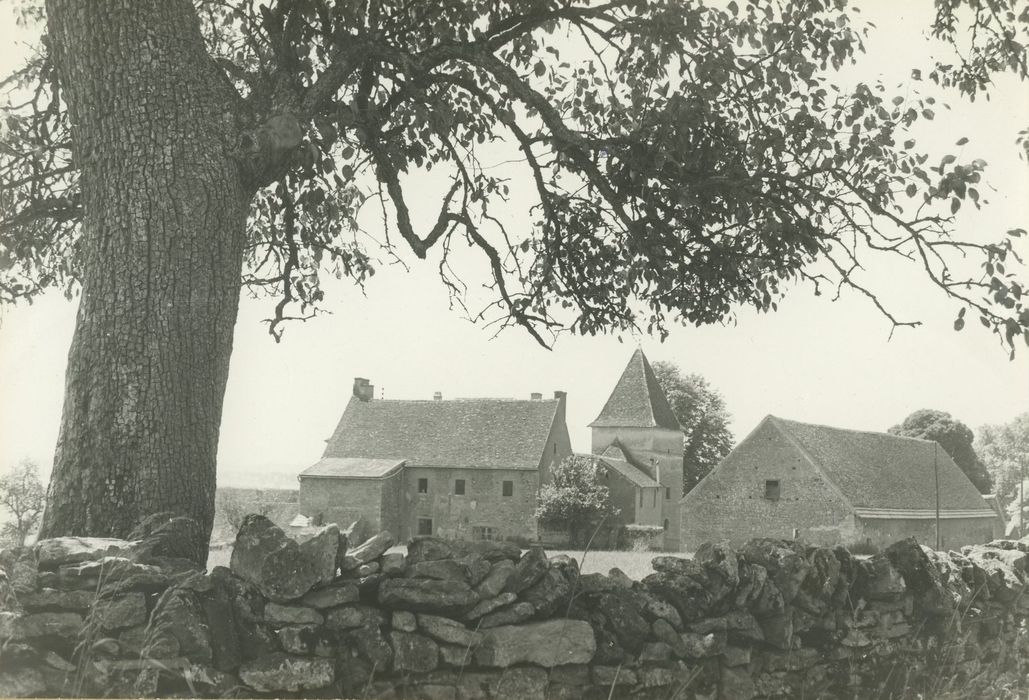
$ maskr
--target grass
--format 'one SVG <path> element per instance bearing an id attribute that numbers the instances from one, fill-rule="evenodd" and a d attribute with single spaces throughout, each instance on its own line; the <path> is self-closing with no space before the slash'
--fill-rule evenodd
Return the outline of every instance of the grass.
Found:
<path id="1" fill-rule="evenodd" d="M 548 556 L 565 554 L 579 562 L 581 572 L 585 574 L 594 573 L 607 574 L 611 568 L 617 567 L 633 580 L 639 580 L 652 573 L 651 561 L 655 556 L 668 555 L 689 558 L 689 553 L 636 551 L 590 551 L 586 552 L 571 550 L 547 550 Z M 206 568 L 210 570 L 216 566 L 228 566 L 232 549 L 231 545 L 217 549 L 211 548 Z M 394 547 L 391 551 L 405 552 L 404 547 Z"/>

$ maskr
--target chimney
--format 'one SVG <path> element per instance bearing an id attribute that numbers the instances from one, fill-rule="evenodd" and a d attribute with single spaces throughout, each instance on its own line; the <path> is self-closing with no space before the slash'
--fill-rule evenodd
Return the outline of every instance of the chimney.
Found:
<path id="1" fill-rule="evenodd" d="M 433 395 L 433 400 L 436 401 L 442 401 L 442 394 L 440 391 L 436 391 Z"/>
<path id="2" fill-rule="evenodd" d="M 541 401 L 542 399 L 542 393 L 538 392 L 532 392 L 530 396 L 530 400 L 535 401 Z"/>
<path id="3" fill-rule="evenodd" d="M 567 396 L 567 392 L 563 391 L 554 391 L 554 399 L 561 401 L 565 400 Z"/>
<path id="4" fill-rule="evenodd" d="M 357 377 L 355 376 L 353 386 L 353 395 L 363 402 L 370 402 L 374 397 L 374 385 L 370 384 L 368 379 Z"/>

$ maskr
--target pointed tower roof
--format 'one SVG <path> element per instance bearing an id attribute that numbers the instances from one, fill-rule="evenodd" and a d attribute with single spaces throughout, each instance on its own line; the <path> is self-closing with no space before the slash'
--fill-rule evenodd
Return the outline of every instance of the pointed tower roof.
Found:
<path id="1" fill-rule="evenodd" d="M 641 349 L 637 349 L 633 354 L 599 416 L 591 423 L 589 427 L 658 427 L 674 430 L 682 430 L 648 360 Z"/>

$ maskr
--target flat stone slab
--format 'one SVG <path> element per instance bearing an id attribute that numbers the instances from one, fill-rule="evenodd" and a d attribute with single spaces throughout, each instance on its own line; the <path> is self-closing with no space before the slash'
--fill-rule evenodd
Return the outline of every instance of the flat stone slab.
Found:
<path id="1" fill-rule="evenodd" d="M 467 647 L 477 646 L 482 640 L 482 634 L 468 629 L 461 623 L 446 617 L 424 614 L 417 614 L 418 628 L 425 634 L 441 642 L 460 645 Z"/>
<path id="2" fill-rule="evenodd" d="M 483 644 L 476 650 L 475 658 L 480 665 L 505 668 L 520 663 L 530 663 L 548 668 L 568 664 L 586 664 L 592 659 L 596 651 L 596 642 L 593 630 L 589 623 L 580 620 L 560 619 L 536 623 L 495 627 L 485 632 Z"/>
<path id="3" fill-rule="evenodd" d="M 38 568 L 44 570 L 53 570 L 60 566 L 94 560 L 109 555 L 115 555 L 130 548 L 135 542 L 114 538 L 100 538 L 67 536 L 43 540 L 35 545 L 35 550 Z"/>
<path id="4" fill-rule="evenodd" d="M 247 686 L 259 692 L 287 691 L 292 692 L 322 688 L 331 684 L 334 679 L 334 665 L 332 660 L 323 658 L 311 658 L 289 655 L 282 653 L 274 653 L 246 663 L 240 668 L 239 677 Z"/>
<path id="5" fill-rule="evenodd" d="M 305 605 L 320 609 L 335 607 L 341 605 L 357 602 L 359 595 L 357 586 L 349 583 L 316 589 L 304 595 L 300 602 Z"/>
<path id="6" fill-rule="evenodd" d="M 21 640 L 47 636 L 74 637 L 80 632 L 83 626 L 83 617 L 77 613 L 67 612 L 43 612 L 24 615 L 12 612 L 0 612 L 0 640 Z"/>
<path id="7" fill-rule="evenodd" d="M 348 551 L 341 563 L 340 568 L 344 570 L 353 570 L 376 559 L 388 550 L 395 542 L 394 536 L 388 531 L 381 531 L 360 545 Z"/>
<path id="8" fill-rule="evenodd" d="M 379 587 L 378 596 L 380 603 L 389 608 L 397 608 L 425 612 L 437 612 L 473 605 L 478 602 L 479 596 L 463 581 L 449 581 L 429 579 L 388 579 L 383 581 Z"/>

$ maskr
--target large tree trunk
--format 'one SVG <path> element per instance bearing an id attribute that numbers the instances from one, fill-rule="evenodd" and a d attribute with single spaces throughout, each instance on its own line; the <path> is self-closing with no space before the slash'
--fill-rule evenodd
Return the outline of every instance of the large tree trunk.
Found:
<path id="1" fill-rule="evenodd" d="M 82 273 L 82 295 L 68 363 L 63 418 L 41 535 L 124 536 L 144 517 L 162 509 L 195 518 L 208 535 L 213 523 L 216 451 L 238 299 L 249 194 L 230 154 L 234 138 L 231 90 L 206 53 L 192 5 L 188 0 L 47 0 L 49 39 L 73 124 L 75 156 L 80 166 L 84 220 L 79 262 Z M 196 544 L 196 560 L 206 560 L 207 541 Z"/>

